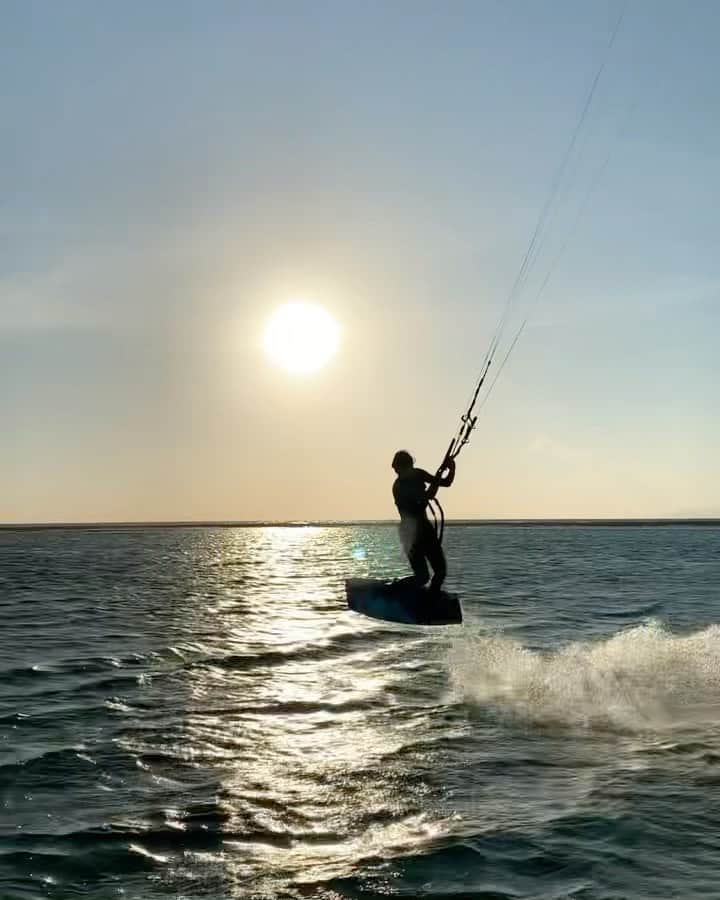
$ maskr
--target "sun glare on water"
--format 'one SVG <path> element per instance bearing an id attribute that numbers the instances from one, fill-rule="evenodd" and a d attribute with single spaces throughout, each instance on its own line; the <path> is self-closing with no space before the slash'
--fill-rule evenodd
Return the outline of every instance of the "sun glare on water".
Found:
<path id="1" fill-rule="evenodd" d="M 291 373 L 300 374 L 316 371 L 326 365 L 338 349 L 340 334 L 339 324 L 322 306 L 305 302 L 293 302 L 279 308 L 270 318 L 265 332 L 264 343 L 265 349 L 271 359 L 282 368 Z"/>

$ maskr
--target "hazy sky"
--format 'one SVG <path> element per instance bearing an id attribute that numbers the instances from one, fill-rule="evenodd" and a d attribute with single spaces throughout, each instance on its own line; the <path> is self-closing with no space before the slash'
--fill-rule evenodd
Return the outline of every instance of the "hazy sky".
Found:
<path id="1" fill-rule="evenodd" d="M 448 443 L 622 7 L 618 0 L 474 0 L 470 2 L 99 2 L 0 0 L 0 521 L 343 518 L 392 517 L 390 458 L 397 447 L 409 447 L 427 469 L 437 464 Z M 461 458 L 456 486 L 444 496 L 449 517 L 720 515 L 720 61 L 720 4 L 712 0 L 630 0 L 553 219 L 524 297 L 531 302 L 558 249 L 571 239 L 481 417 L 476 436 Z M 290 377 L 268 363 L 262 349 L 262 325 L 276 306 L 297 296 L 323 303 L 342 324 L 342 350 L 326 369 L 309 378 Z M 576 213 L 599 171 L 602 176 L 579 222 Z"/>

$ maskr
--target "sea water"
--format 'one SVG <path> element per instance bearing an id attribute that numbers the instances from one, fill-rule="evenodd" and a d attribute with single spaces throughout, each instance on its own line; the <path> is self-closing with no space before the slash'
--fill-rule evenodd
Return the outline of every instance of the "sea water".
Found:
<path id="1" fill-rule="evenodd" d="M 680 525 L 602 526 L 516 524 L 448 527 L 449 587 L 462 593 L 464 625 L 429 629 L 387 625 L 346 610 L 344 578 L 404 574 L 405 568 L 393 526 L 61 529 L 0 531 L 0 898 L 16 898 L 366 898 L 370 897 L 579 898 L 720 898 L 720 527 Z"/>

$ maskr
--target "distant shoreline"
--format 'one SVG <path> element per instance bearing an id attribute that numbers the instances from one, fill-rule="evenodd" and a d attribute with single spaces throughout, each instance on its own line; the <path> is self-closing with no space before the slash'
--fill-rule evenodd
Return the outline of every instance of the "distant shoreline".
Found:
<path id="1" fill-rule="evenodd" d="M 79 531 L 164 529 L 194 529 L 296 527 L 319 527 L 323 528 L 377 526 L 389 527 L 397 525 L 397 520 L 378 519 L 373 520 L 267 521 L 203 521 L 60 523 L 0 523 L 0 531 L 74 530 Z M 695 518 L 634 518 L 622 519 L 614 518 L 596 519 L 588 518 L 566 519 L 460 519 L 446 521 L 447 527 L 642 527 L 669 526 L 709 526 L 720 527 L 720 517 Z"/>

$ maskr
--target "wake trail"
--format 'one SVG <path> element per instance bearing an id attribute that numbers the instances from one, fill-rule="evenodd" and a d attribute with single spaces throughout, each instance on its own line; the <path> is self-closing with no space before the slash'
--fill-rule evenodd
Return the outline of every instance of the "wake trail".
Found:
<path id="1" fill-rule="evenodd" d="M 720 722 L 720 625 L 685 635 L 673 634 L 658 622 L 653 620 L 620 632 L 604 640 L 575 642 L 553 652 L 540 652 L 524 647 L 520 642 L 503 636 L 470 634 L 457 639 L 450 649 L 449 663 L 452 687 L 469 704 L 494 707 L 536 722 L 612 727 L 634 731 L 688 727 Z"/>

